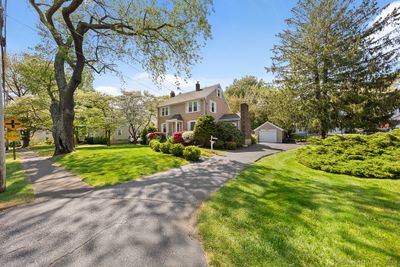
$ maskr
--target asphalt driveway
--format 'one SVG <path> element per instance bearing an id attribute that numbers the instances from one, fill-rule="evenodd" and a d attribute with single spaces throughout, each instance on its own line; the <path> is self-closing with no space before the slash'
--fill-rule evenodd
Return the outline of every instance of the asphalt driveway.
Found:
<path id="1" fill-rule="evenodd" d="M 206 266 L 206 261 L 200 244 L 193 234 L 189 220 L 197 208 L 207 197 L 224 183 L 252 163 L 260 158 L 280 151 L 280 149 L 269 147 L 262 143 L 248 148 L 216 156 L 201 162 L 187 165 L 135 181 L 100 189 L 76 188 L 65 190 L 54 187 L 47 193 L 43 192 L 39 201 L 0 212 L 0 266 L 133 266 Z M 37 174 L 41 165 L 45 159 L 38 159 L 39 162 L 31 161 L 31 165 L 28 165 L 30 176 Z M 54 168 L 55 177 L 61 178 Z"/>

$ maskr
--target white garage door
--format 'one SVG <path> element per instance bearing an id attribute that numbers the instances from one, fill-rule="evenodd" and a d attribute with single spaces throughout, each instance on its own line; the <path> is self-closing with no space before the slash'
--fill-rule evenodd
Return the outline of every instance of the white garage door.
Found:
<path id="1" fill-rule="evenodd" d="M 273 129 L 269 129 L 267 130 L 260 130 L 259 135 L 259 142 L 267 142 L 276 143 L 277 141 L 277 130 Z"/>

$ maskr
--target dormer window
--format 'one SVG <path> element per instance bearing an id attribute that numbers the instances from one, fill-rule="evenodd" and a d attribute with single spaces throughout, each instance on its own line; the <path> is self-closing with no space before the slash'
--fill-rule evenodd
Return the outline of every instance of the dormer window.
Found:
<path id="1" fill-rule="evenodd" d="M 169 107 L 163 107 L 161 108 L 160 109 L 160 116 L 164 117 L 165 116 L 169 116 Z"/>
<path id="2" fill-rule="evenodd" d="M 192 113 L 200 111 L 200 103 L 197 99 L 196 101 L 191 101 L 186 103 L 186 112 L 188 113 Z"/>

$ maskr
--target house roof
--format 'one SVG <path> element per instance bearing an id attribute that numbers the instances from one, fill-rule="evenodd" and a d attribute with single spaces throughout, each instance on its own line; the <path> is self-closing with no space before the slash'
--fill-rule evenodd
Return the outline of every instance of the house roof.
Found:
<path id="1" fill-rule="evenodd" d="M 216 84 L 208 87 L 203 88 L 202 87 L 200 91 L 193 91 L 179 94 L 164 101 L 159 104 L 158 107 L 160 107 L 177 104 L 182 103 L 187 101 L 199 99 L 207 97 L 210 94 L 215 90 L 219 88 L 221 88 L 220 84 Z"/>
<path id="2" fill-rule="evenodd" d="M 266 122 L 253 130 L 254 131 L 255 131 L 261 128 L 265 125 L 268 124 L 276 128 L 277 129 L 282 130 L 280 131 L 284 131 L 285 130 L 280 127 L 272 123 L 267 121 L 268 122 Z"/>
<path id="3" fill-rule="evenodd" d="M 176 114 L 171 117 L 166 120 L 178 120 L 182 121 L 183 119 L 181 115 L 182 114 Z"/>
<path id="4" fill-rule="evenodd" d="M 240 120 L 240 116 L 238 114 L 234 113 L 229 113 L 231 114 L 225 114 L 220 117 L 219 120 Z"/>

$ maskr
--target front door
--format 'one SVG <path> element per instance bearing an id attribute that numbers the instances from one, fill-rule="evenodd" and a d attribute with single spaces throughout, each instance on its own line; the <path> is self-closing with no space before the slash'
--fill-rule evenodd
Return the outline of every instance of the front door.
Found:
<path id="1" fill-rule="evenodd" d="M 182 123 L 183 122 L 177 122 L 176 125 L 176 132 L 181 132 L 183 130 Z"/>

